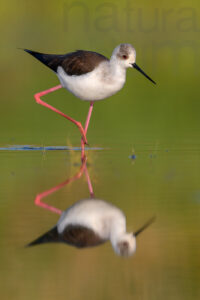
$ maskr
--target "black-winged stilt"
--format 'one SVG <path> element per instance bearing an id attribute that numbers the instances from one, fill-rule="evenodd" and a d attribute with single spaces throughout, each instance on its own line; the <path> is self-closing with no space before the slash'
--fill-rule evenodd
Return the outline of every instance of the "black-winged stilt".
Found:
<path id="1" fill-rule="evenodd" d="M 140 68 L 136 63 L 136 52 L 134 48 L 131 44 L 121 44 L 115 48 L 110 59 L 98 53 L 90 51 L 80 50 L 62 55 L 46 54 L 41 53 L 26 49 L 23 49 L 55 72 L 59 79 L 61 84 L 47 90 L 35 94 L 36 102 L 54 111 L 75 124 L 80 130 L 82 137 L 81 141 L 82 155 L 82 160 L 84 155 L 84 144 L 87 144 L 87 140 L 86 135 L 92 113 L 94 102 L 104 99 L 111 96 L 120 90 L 124 86 L 126 79 L 126 69 L 130 67 L 134 68 L 143 74 L 147 78 L 155 84 L 155 82 L 147 75 Z M 63 87 L 65 88 L 77 97 L 85 101 L 90 101 L 90 106 L 84 129 L 81 123 L 72 118 L 50 105 L 40 99 L 40 97 Z"/>

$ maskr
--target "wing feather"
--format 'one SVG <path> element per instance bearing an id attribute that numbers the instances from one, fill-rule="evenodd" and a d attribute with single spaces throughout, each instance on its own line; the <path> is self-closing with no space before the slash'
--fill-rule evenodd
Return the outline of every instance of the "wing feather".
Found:
<path id="1" fill-rule="evenodd" d="M 90 51 L 78 50 L 74 52 L 63 55 L 45 54 L 30 50 L 26 49 L 24 49 L 24 50 L 33 56 L 44 64 L 55 72 L 57 72 L 58 67 L 61 66 L 67 74 L 71 76 L 74 75 L 82 75 L 87 73 L 93 71 L 95 67 L 97 67 L 100 63 L 104 61 L 108 61 L 108 59 L 104 56 L 98 53 Z"/>

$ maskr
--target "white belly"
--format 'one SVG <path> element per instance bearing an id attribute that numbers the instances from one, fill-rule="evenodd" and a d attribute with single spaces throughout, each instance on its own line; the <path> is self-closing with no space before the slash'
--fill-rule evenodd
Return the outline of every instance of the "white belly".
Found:
<path id="1" fill-rule="evenodd" d="M 79 76 L 74 75 L 70 76 L 66 74 L 62 67 L 58 67 L 57 74 L 62 86 L 65 88 L 77 97 L 83 100 L 88 101 L 96 101 L 104 99 L 111 96 L 120 90 L 123 86 L 125 82 L 125 76 L 114 76 L 116 77 L 108 76 L 103 76 L 102 68 L 99 67 L 93 71 Z"/>

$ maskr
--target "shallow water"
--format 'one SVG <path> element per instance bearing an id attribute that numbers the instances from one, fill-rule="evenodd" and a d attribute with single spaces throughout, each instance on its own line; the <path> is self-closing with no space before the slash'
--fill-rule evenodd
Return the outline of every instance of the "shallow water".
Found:
<path id="1" fill-rule="evenodd" d="M 154 143 L 144 143 L 140 142 L 134 144 L 134 151 L 126 145 L 119 144 L 109 149 L 87 151 L 87 165 L 96 197 L 111 202 L 123 210 L 127 218 L 127 227 L 129 231 L 136 230 L 149 218 L 156 214 L 156 221 L 138 237 L 136 253 L 130 258 L 126 259 L 117 256 L 109 243 L 94 248 L 81 250 L 62 244 L 49 244 L 28 248 L 24 246 L 55 225 L 59 216 L 35 205 L 34 200 L 36 195 L 62 182 L 76 174 L 80 167 L 80 151 L 0 151 L 1 167 L 1 196 L 0 209 L 1 237 L 0 244 L 1 254 L 0 258 L 1 266 L 1 292 L 2 298 L 11 299 L 67 299 L 94 299 L 116 299 L 199 299 L 200 265 L 199 255 L 200 247 L 199 239 L 200 213 L 200 187 L 199 183 L 200 153 L 199 145 L 186 142 L 178 146 L 160 142 Z M 78 200 L 90 197 L 86 180 L 83 176 L 44 199 L 48 204 L 63 210 Z"/>

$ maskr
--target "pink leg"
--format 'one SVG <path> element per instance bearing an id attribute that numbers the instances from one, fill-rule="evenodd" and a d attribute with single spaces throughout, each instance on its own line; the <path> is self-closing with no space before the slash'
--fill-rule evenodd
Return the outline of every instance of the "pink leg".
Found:
<path id="1" fill-rule="evenodd" d="M 62 210 L 59 209 L 49 205 L 46 203 L 42 202 L 42 199 L 55 192 L 71 182 L 75 180 L 80 178 L 82 175 L 85 169 L 86 165 L 86 159 L 84 159 L 82 163 L 81 167 L 79 171 L 76 175 L 71 178 L 70 178 L 56 186 L 52 188 L 37 195 L 35 199 L 35 205 L 42 207 L 50 211 L 55 213 L 60 214 L 62 213 Z"/>
<path id="2" fill-rule="evenodd" d="M 86 136 L 87 132 L 91 116 L 93 108 L 94 102 L 92 102 L 94 101 L 90 102 L 90 105 L 88 113 L 86 120 L 85 127 L 84 132 L 85 130 L 85 134 Z M 81 141 L 81 156 L 82 162 L 85 156 L 84 142 L 82 138 Z"/>
<path id="3" fill-rule="evenodd" d="M 60 85 L 58 85 L 54 87 L 36 94 L 34 96 L 37 103 L 42 105 L 50 109 L 55 112 L 64 117 L 76 125 L 79 129 L 81 133 L 83 141 L 83 143 L 87 144 L 87 140 L 86 135 L 83 128 L 81 123 L 73 119 L 67 115 L 66 115 L 57 109 L 50 105 L 40 99 L 40 97 L 52 92 L 61 88 L 63 87 Z"/>
<path id="4" fill-rule="evenodd" d="M 87 133 L 88 128 L 91 116 L 94 104 L 93 100 L 91 103 L 90 101 L 90 105 L 87 117 L 85 125 L 85 133 Z"/>

